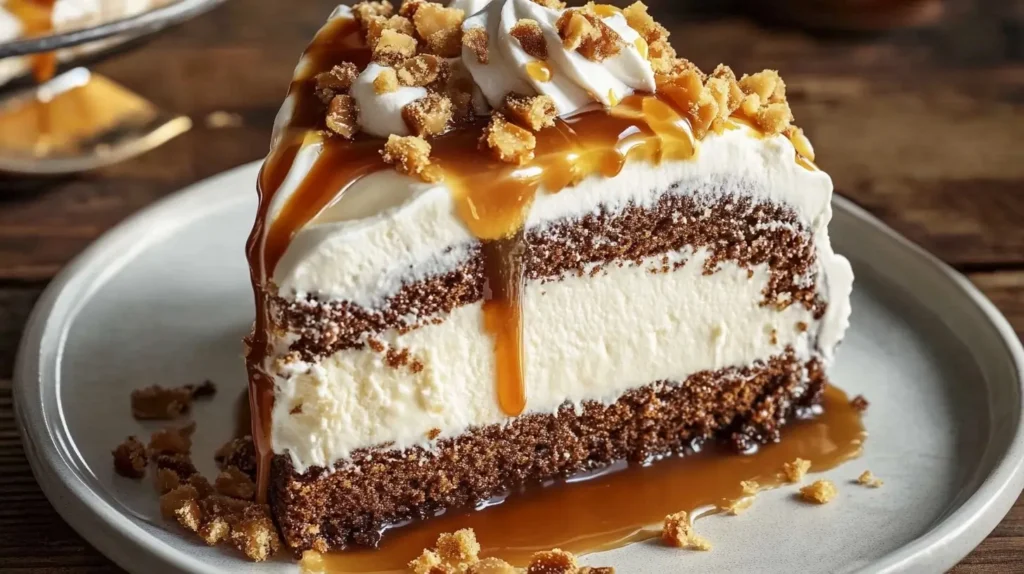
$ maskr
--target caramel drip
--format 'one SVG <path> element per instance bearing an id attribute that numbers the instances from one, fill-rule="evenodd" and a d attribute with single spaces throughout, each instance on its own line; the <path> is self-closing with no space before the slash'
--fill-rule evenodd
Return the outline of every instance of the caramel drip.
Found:
<path id="1" fill-rule="evenodd" d="M 661 522 L 666 515 L 683 510 L 691 512 L 710 507 L 724 509 L 744 497 L 740 481 L 756 481 L 763 490 L 786 486 L 781 467 L 799 457 L 811 462 L 813 472 L 824 472 L 860 455 L 866 435 L 859 412 L 850 405 L 847 395 L 833 386 L 825 391 L 823 413 L 813 419 L 793 422 L 782 429 L 782 440 L 744 456 L 710 447 L 695 455 L 668 458 L 651 465 L 629 465 L 619 470 L 528 488 L 486 508 L 451 511 L 439 517 L 386 531 L 379 549 L 342 552 L 323 555 L 311 553 L 302 560 L 306 572 L 399 572 L 425 548 L 432 548 L 439 534 L 472 527 L 482 547 L 482 556 L 495 556 L 524 567 L 533 552 L 557 547 L 578 554 L 612 549 L 629 543 L 658 536 Z M 758 512 L 756 499 L 748 512 Z"/>
<path id="2" fill-rule="evenodd" d="M 21 22 L 23 29 L 23 36 L 28 37 L 43 36 L 53 31 L 53 9 L 56 0 L 8 0 L 4 7 Z M 55 74 L 57 63 L 55 52 L 49 52 L 32 56 L 32 64 L 33 76 L 38 83 L 42 83 L 52 78 Z"/>
<path id="3" fill-rule="evenodd" d="M 525 64 L 525 71 L 530 77 L 539 82 L 550 82 L 553 76 L 553 70 L 547 62 L 540 60 L 536 60 Z"/>

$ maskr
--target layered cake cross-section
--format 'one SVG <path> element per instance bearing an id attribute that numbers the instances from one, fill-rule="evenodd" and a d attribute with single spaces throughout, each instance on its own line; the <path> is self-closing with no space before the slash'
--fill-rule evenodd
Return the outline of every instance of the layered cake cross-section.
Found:
<path id="1" fill-rule="evenodd" d="M 833 356 L 848 324 L 852 269 L 829 243 L 831 179 L 814 165 L 812 147 L 793 122 L 782 79 L 772 70 L 738 77 L 725 65 L 706 74 L 673 51 L 666 31 L 639 2 L 625 9 L 592 3 L 571 9 L 554 0 L 496 0 L 445 7 L 431 2 L 367 2 L 337 9 L 303 56 L 277 122 L 271 152 L 260 175 L 260 208 L 248 248 L 258 312 L 247 355 L 261 489 L 289 546 L 297 550 L 375 546 L 387 528 L 489 500 L 522 486 L 605 467 L 620 461 L 649 462 L 718 440 L 742 452 L 775 440 L 786 421 L 816 414 Z"/>

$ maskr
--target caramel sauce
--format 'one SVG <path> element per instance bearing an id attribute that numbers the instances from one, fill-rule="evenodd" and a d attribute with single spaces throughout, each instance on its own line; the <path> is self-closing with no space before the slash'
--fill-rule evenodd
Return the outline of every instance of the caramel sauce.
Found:
<path id="1" fill-rule="evenodd" d="M 540 60 L 536 60 L 525 64 L 525 71 L 530 77 L 539 82 L 550 82 L 553 76 L 553 71 L 551 67 L 547 62 Z"/>
<path id="2" fill-rule="evenodd" d="M 482 557 L 497 556 L 517 566 L 525 566 L 533 552 L 557 547 L 578 554 L 607 550 L 660 535 L 660 524 L 666 515 L 683 510 L 690 512 L 708 510 L 699 516 L 717 513 L 744 497 L 740 482 L 754 480 L 765 490 L 785 486 L 782 465 L 800 457 L 811 462 L 813 473 L 828 470 L 860 455 L 866 434 L 859 414 L 842 391 L 834 387 L 826 389 L 822 414 L 813 419 L 794 422 L 783 428 L 781 441 L 747 455 L 725 453 L 715 446 L 693 455 L 668 458 L 649 465 L 622 465 L 616 470 L 524 489 L 487 508 L 451 511 L 439 517 L 386 531 L 379 549 L 325 554 L 307 553 L 302 563 L 306 572 L 383 572 L 404 571 L 405 565 L 425 548 L 432 548 L 439 534 L 472 527 L 482 547 Z M 756 500 L 749 512 L 757 512 Z"/>
<path id="3" fill-rule="evenodd" d="M 21 22 L 23 29 L 23 37 L 43 36 L 53 31 L 53 10 L 56 0 L 7 0 L 4 6 L 11 14 Z M 32 55 L 32 64 L 33 76 L 38 83 L 42 83 L 52 78 L 55 74 L 57 63 L 55 52 Z"/>

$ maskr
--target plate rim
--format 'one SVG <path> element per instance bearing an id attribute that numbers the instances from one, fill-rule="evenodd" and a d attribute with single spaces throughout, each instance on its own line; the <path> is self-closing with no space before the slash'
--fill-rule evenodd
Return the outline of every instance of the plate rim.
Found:
<path id="1" fill-rule="evenodd" d="M 140 564 L 146 563 L 145 570 L 206 572 L 210 564 L 194 556 L 176 550 L 127 517 L 91 489 L 60 451 L 61 436 L 54 436 L 42 400 L 27 400 L 44 392 L 44 344 L 56 337 L 58 350 L 67 334 L 62 329 L 55 333 L 48 329 L 59 305 L 74 307 L 74 301 L 88 298 L 70 289 L 92 271 L 92 280 L 99 273 L 111 273 L 118 265 L 100 271 L 91 269 L 95 260 L 104 260 L 113 247 L 145 229 L 149 240 L 135 243 L 138 250 L 181 225 L 181 217 L 165 217 L 165 212 L 188 213 L 187 206 L 206 211 L 224 203 L 239 201 L 243 198 L 221 182 L 251 171 L 254 179 L 261 159 L 216 174 L 170 194 L 136 212 L 100 236 L 56 275 L 35 304 L 24 329 L 15 362 L 12 393 L 15 417 L 32 472 L 43 491 L 61 517 L 91 544 L 127 571 L 139 571 Z M 1004 348 L 993 351 L 1004 355 L 1016 376 L 1018 401 L 1012 436 L 990 471 L 970 496 L 926 533 L 854 571 L 878 573 L 928 571 L 940 564 L 949 569 L 972 550 L 995 528 L 1016 501 L 1024 486 L 1024 348 L 1011 325 L 990 300 L 964 276 L 894 230 L 850 200 L 834 194 L 833 208 L 868 228 L 948 281 L 980 314 L 1002 342 Z M 59 322 L 66 327 L 72 314 L 59 314 Z M 123 260 L 131 258 L 133 249 L 118 256 Z M 54 360 L 49 368 L 54 371 L 60 364 Z"/>

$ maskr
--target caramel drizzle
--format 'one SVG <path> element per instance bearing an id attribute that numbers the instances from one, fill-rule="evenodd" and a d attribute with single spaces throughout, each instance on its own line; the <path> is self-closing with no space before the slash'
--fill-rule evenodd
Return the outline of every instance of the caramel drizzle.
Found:
<path id="1" fill-rule="evenodd" d="M 43 36 L 53 31 L 53 10 L 56 0 L 9 0 L 4 7 L 10 12 L 21 22 L 24 31 L 23 36 L 28 37 Z M 32 68 L 34 79 L 39 83 L 46 82 L 54 76 L 57 67 L 56 52 L 48 52 L 32 56 Z"/>
<path id="2" fill-rule="evenodd" d="M 478 137 L 487 122 L 483 118 L 432 140 L 431 160 L 440 167 L 455 200 L 457 215 L 482 244 L 486 273 L 484 327 L 494 338 L 498 398 L 503 412 L 512 417 L 524 412 L 527 400 L 524 382 L 522 295 L 524 284 L 522 257 L 526 247 L 521 230 L 538 190 L 556 193 L 591 176 L 612 177 L 620 173 L 628 161 L 643 161 L 651 163 L 692 158 L 698 150 L 681 96 L 632 95 L 610 109 L 595 105 L 538 132 L 535 159 L 522 167 L 503 163 L 479 148 Z M 355 21 L 338 18 L 323 29 L 308 48 L 289 94 L 294 100 L 293 117 L 265 163 L 259 178 L 260 207 L 247 247 L 257 311 L 247 359 L 253 417 L 253 431 L 259 457 L 259 500 L 265 500 L 270 455 L 270 415 L 273 399 L 273 384 L 262 370 L 267 356 L 268 294 L 263 288 L 294 235 L 358 179 L 379 170 L 392 169 L 378 155 L 383 141 L 359 135 L 353 141 L 314 135 L 323 132 L 324 105 L 314 96 L 315 75 L 345 61 L 364 67 L 370 55 Z M 322 137 L 323 152 L 269 226 L 268 209 L 303 145 L 312 137 Z M 727 120 L 722 129 L 738 127 Z"/>

